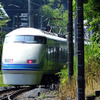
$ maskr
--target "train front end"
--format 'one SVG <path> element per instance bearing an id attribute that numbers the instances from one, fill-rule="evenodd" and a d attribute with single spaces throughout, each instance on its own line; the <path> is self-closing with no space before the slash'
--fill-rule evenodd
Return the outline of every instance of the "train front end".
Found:
<path id="1" fill-rule="evenodd" d="M 6 35 L 6 37 L 4 43 L 2 57 L 2 64 L 3 80 L 4 84 L 19 85 L 35 85 L 40 84 L 41 81 L 44 68 L 42 67 L 44 66 L 43 63 L 45 52 L 45 41 L 46 41 L 45 37 L 40 36 L 38 35 L 34 35 L 34 29 L 31 33 L 31 30 L 25 29 L 20 29 L 15 31 L 14 31 L 10 34 Z M 33 33 L 33 34 L 29 34 L 32 33 Z"/>

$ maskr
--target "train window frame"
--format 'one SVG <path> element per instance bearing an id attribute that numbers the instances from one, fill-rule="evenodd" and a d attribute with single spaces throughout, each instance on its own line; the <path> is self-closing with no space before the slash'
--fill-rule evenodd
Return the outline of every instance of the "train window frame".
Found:
<path id="1" fill-rule="evenodd" d="M 11 40 L 13 43 L 19 43 L 32 44 L 46 44 L 46 37 L 41 36 L 27 35 L 15 35 L 12 40 L 10 39 L 11 35 L 10 37 L 9 35 L 9 40 L 7 40 L 8 35 L 5 39 L 5 43 L 9 43 Z M 29 40 L 29 38 L 30 38 L 30 39 Z"/>

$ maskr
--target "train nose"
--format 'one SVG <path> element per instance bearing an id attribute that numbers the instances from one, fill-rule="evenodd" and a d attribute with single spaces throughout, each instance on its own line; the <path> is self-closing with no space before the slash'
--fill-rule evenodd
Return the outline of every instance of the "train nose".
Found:
<path id="1" fill-rule="evenodd" d="M 13 45 L 8 46 L 10 47 L 6 46 L 3 51 L 3 57 L 2 55 L 3 59 L 3 63 L 7 63 L 20 64 L 29 64 L 33 63 L 36 64 L 40 63 L 40 62 L 42 58 L 43 52 L 45 51 L 41 50 L 44 48 L 40 45 L 37 45 L 33 44 L 35 45 L 27 44 L 29 45 L 25 44 L 15 44 L 12 46 Z"/>

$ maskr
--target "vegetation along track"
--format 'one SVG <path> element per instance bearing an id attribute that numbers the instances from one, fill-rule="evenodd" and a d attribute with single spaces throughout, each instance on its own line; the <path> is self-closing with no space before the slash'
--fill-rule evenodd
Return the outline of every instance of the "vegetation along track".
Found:
<path id="1" fill-rule="evenodd" d="M 29 87 L 24 87 L 22 88 L 5 88 L 4 90 L 0 91 L 0 100 L 12 100 L 21 93 L 22 93 L 26 91 L 33 89 Z"/>

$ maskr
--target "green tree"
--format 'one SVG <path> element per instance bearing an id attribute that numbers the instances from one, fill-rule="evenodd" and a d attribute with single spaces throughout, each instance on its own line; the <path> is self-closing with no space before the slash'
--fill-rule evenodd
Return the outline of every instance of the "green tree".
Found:
<path id="1" fill-rule="evenodd" d="M 43 21 L 47 21 L 43 24 L 48 25 L 48 24 L 53 27 L 53 31 L 57 33 L 60 31 L 59 28 L 60 30 L 61 28 L 61 33 L 66 34 L 68 34 L 66 32 L 67 28 L 66 30 L 68 19 L 68 15 L 67 10 L 64 10 L 63 3 L 62 5 L 61 0 L 58 1 L 61 3 L 57 3 L 58 0 L 49 0 L 49 3 L 43 6 L 42 8 L 42 12 L 44 16 L 43 19 Z"/>
<path id="2" fill-rule="evenodd" d="M 88 0 L 88 3 L 84 4 L 84 16 L 86 21 L 87 19 L 87 24 L 90 28 L 89 27 L 89 31 L 92 30 L 93 30 L 93 35 L 92 40 L 98 43 L 100 43 L 100 0 Z"/>
<path id="3" fill-rule="evenodd" d="M 4 7 L 0 6 L 0 30 L 1 28 L 0 33 L 0 60 L 1 62 L 2 49 L 2 44 L 5 34 L 2 30 L 2 28 L 5 24 L 6 26 L 6 24 L 9 20 L 9 19 L 5 14 L 3 9 L 2 8 Z M 0 64 L 1 64 L 1 63 L 0 62 Z"/>
<path id="4" fill-rule="evenodd" d="M 84 20 L 86 20 L 87 24 L 86 22 L 86 26 L 89 26 L 89 31 L 93 30 L 91 31 L 93 31 L 92 41 L 96 42 L 100 44 L 100 22 L 99 24 L 100 20 L 100 0 L 84 0 Z M 76 14 L 76 10 L 77 0 L 73 0 L 73 4 L 74 12 L 73 11 L 74 15 L 74 16 L 78 16 Z"/>
<path id="5" fill-rule="evenodd" d="M 6 23 L 10 20 L 9 19 L 4 10 L 3 11 L 3 6 L 0 6 L 0 30 L 1 28 L 0 33 L 0 45 L 2 42 L 3 37 L 4 39 L 4 32 L 2 32 L 2 27 L 6 25 L 8 24 Z M 0 3 L 0 5 L 1 5 L 1 4 Z"/>

